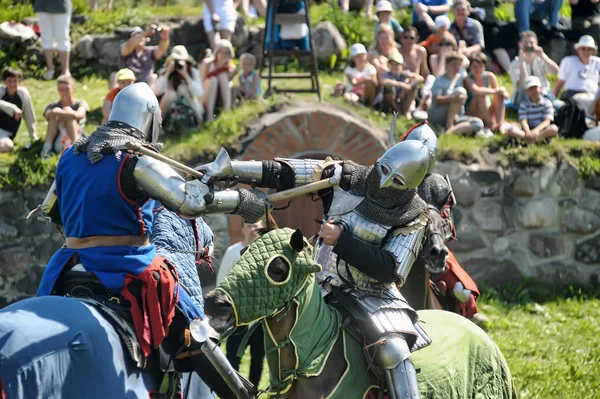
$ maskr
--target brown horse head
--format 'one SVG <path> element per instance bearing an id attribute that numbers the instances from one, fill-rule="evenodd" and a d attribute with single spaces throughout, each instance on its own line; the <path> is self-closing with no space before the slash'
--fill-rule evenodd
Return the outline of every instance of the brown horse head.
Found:
<path id="1" fill-rule="evenodd" d="M 445 267 L 448 254 L 448 249 L 445 243 L 448 229 L 446 220 L 441 215 L 438 209 L 432 206 L 429 206 L 428 211 L 430 221 L 429 222 L 427 235 L 420 256 L 421 259 L 425 264 L 431 273 L 438 273 L 443 271 Z"/>

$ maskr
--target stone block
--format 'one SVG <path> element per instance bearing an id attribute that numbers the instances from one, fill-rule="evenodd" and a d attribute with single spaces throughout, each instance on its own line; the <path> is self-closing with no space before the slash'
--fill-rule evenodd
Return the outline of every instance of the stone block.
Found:
<path id="1" fill-rule="evenodd" d="M 4 243 L 8 243 L 10 242 L 18 236 L 18 229 L 15 227 L 6 223 L 1 222 L 0 220 L 0 242 Z"/>
<path id="2" fill-rule="evenodd" d="M 565 253 L 565 239 L 561 233 L 557 232 L 537 232 L 531 234 L 529 238 L 529 248 L 532 253 L 538 257 L 547 258 L 562 255 Z"/>
<path id="3" fill-rule="evenodd" d="M 549 185 L 556 173 L 556 166 L 554 162 L 549 162 L 542 166 L 539 170 L 539 182 L 541 190 L 545 190 Z"/>
<path id="4" fill-rule="evenodd" d="M 483 283 L 491 287 L 500 287 L 505 285 L 516 286 L 520 284 L 523 280 L 523 275 L 513 260 L 509 259 L 504 259 L 488 256 L 474 257 L 463 262 L 462 263 L 463 268 L 470 274 L 474 281 Z"/>
<path id="5" fill-rule="evenodd" d="M 467 208 L 472 206 L 476 202 L 480 196 L 480 189 L 476 182 L 470 179 L 463 177 L 454 182 L 451 182 L 453 190 L 458 204 Z"/>
<path id="6" fill-rule="evenodd" d="M 116 70 L 120 55 L 120 47 L 123 42 L 120 37 L 113 35 L 95 35 L 93 38 L 93 47 L 98 59 L 100 63 L 114 67 Z"/>
<path id="7" fill-rule="evenodd" d="M 237 18 L 236 23 L 235 30 L 232 36 L 231 42 L 234 47 L 239 47 L 243 45 L 248 42 L 249 38 L 249 34 L 248 27 L 246 26 L 243 18 Z"/>
<path id="8" fill-rule="evenodd" d="M 540 189 L 540 184 L 539 179 L 533 176 L 533 173 L 522 172 L 516 179 L 512 187 L 512 191 L 515 196 L 522 197 L 530 197 L 535 196 L 539 193 Z"/>
<path id="9" fill-rule="evenodd" d="M 581 281 L 581 271 L 574 265 L 556 261 L 536 266 L 536 277 L 538 281 L 551 285 L 568 285 Z"/>
<path id="10" fill-rule="evenodd" d="M 502 256 L 506 254 L 510 251 L 511 243 L 509 239 L 505 237 L 499 237 L 494 243 L 492 247 L 492 250 L 495 255 Z"/>
<path id="11" fill-rule="evenodd" d="M 454 181 L 466 175 L 467 171 L 466 167 L 461 163 L 457 161 L 444 161 L 442 162 L 437 162 L 434 169 L 435 173 L 438 173 L 444 176 L 448 175 L 453 185 Z"/>
<path id="12" fill-rule="evenodd" d="M 525 228 L 539 228 L 550 227 L 556 224 L 558 211 L 558 206 L 556 202 L 553 198 L 546 197 L 542 198 L 536 199 L 527 203 L 520 209 L 519 216 L 519 220 Z"/>
<path id="13" fill-rule="evenodd" d="M 503 178 L 499 172 L 494 170 L 480 170 L 476 171 L 469 171 L 469 177 L 474 180 L 481 185 L 490 186 L 494 185 L 501 182 Z"/>
<path id="14" fill-rule="evenodd" d="M 593 177 L 585 182 L 585 187 L 589 189 L 600 191 L 600 176 L 593 176 Z"/>
<path id="15" fill-rule="evenodd" d="M 21 275 L 28 267 L 28 250 L 22 245 L 10 245 L 12 246 L 7 246 L 0 249 L 0 275 L 9 281 L 11 279 Z"/>
<path id="16" fill-rule="evenodd" d="M 560 190 L 560 195 L 565 196 L 572 196 L 578 194 L 582 186 L 582 181 L 579 177 L 579 172 L 576 166 L 569 162 L 565 162 L 560 165 L 557 172 L 555 184 Z"/>
<path id="17" fill-rule="evenodd" d="M 466 252 L 473 251 L 478 249 L 485 248 L 487 244 L 482 234 L 478 233 L 469 232 L 469 233 L 460 234 L 457 239 L 447 244 L 448 248 L 452 251 L 457 252 Z"/>
<path id="18" fill-rule="evenodd" d="M 473 207 L 472 212 L 473 217 L 478 223 L 482 230 L 492 232 L 500 232 L 504 230 L 504 223 L 502 215 L 503 213 L 501 205 L 495 200 L 488 198 L 483 198 Z"/>
<path id="19" fill-rule="evenodd" d="M 596 234 L 595 236 L 588 238 L 579 240 L 576 242 L 575 259 L 580 262 L 587 263 L 600 263 L 600 234 Z"/>
<path id="20" fill-rule="evenodd" d="M 562 216 L 561 225 L 567 231 L 582 234 L 588 234 L 594 232 L 600 228 L 600 217 L 595 212 L 585 209 L 573 207 L 565 210 Z M 600 202 L 596 205 L 600 208 Z"/>
<path id="21" fill-rule="evenodd" d="M 332 57 L 334 55 L 339 58 L 347 48 L 347 45 L 343 37 L 332 23 L 328 21 L 322 21 L 313 28 L 313 35 L 316 48 L 316 53 L 319 60 L 329 61 Z"/>
<path id="22" fill-rule="evenodd" d="M 93 39 L 91 35 L 87 34 L 80 38 L 75 47 L 75 52 L 79 58 L 86 60 L 90 60 L 96 58 L 97 56 L 96 52 L 95 52 Z"/>
<path id="23" fill-rule="evenodd" d="M 31 266 L 27 271 L 15 284 L 15 288 L 19 293 L 29 295 L 34 295 L 37 291 L 40 282 L 45 269 L 45 267 L 37 266 Z"/>

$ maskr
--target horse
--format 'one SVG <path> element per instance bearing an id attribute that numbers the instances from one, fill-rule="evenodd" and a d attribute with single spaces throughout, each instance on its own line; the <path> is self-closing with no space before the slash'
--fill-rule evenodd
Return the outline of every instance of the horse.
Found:
<path id="1" fill-rule="evenodd" d="M 205 310 L 213 327 L 222 332 L 241 325 L 259 325 L 264 329 L 266 350 L 270 376 L 270 394 L 286 399 L 313 398 L 383 398 L 382 380 L 371 371 L 371 359 L 367 360 L 364 342 L 344 327 L 340 312 L 325 302 L 315 275 L 322 268 L 314 260 L 313 249 L 299 230 L 276 228 L 265 232 L 251 245 L 221 284 L 205 297 Z M 500 350 L 484 331 L 466 319 L 454 313 L 437 310 L 418 311 L 419 319 L 432 342 L 429 346 L 412 353 L 411 358 L 418 371 L 418 381 L 421 398 L 463 399 L 476 397 L 513 399 L 517 397 L 508 365 Z"/>
<path id="2" fill-rule="evenodd" d="M 0 310 L 0 398 L 71 398 L 75 397 L 98 398 L 167 398 L 159 393 L 163 374 L 151 369 L 144 371 L 136 366 L 129 355 L 119 333 L 100 310 L 88 301 L 71 297 L 47 296 L 22 300 Z M 157 252 L 170 260 L 176 267 L 181 280 L 197 302 L 198 306 L 202 306 L 202 293 L 196 270 L 197 261 L 207 261 L 212 253 L 209 249 L 212 242 L 212 231 L 202 220 L 190 221 L 182 218 L 158 205 L 155 209 L 155 223 L 151 241 L 157 245 Z M 214 394 L 196 373 L 184 373 L 181 383 L 183 397 L 200 399 L 214 398 Z"/>

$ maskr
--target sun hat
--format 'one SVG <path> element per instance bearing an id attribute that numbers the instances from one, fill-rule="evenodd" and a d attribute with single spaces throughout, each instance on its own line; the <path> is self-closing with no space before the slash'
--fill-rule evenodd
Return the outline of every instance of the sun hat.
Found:
<path id="1" fill-rule="evenodd" d="M 351 57 L 354 57 L 361 54 L 365 54 L 368 52 L 367 51 L 364 45 L 360 43 L 356 43 L 351 46 Z"/>
<path id="2" fill-rule="evenodd" d="M 525 80 L 524 86 L 526 90 L 534 86 L 541 87 L 541 83 L 540 79 L 536 76 L 532 75 L 529 75 Z"/>
<path id="3" fill-rule="evenodd" d="M 136 26 L 131 30 L 130 35 L 130 37 L 132 37 L 137 34 L 145 32 L 144 31 L 141 27 L 137 26 Z"/>
<path id="4" fill-rule="evenodd" d="M 118 82 L 119 81 L 127 80 L 131 80 L 135 81 L 136 79 L 135 75 L 133 71 L 127 68 L 125 68 L 118 71 L 116 77 Z"/>
<path id="5" fill-rule="evenodd" d="M 575 45 L 575 49 L 577 49 L 581 47 L 586 47 L 593 48 L 597 50 L 597 46 L 592 36 L 588 35 L 583 35 Z"/>
<path id="6" fill-rule="evenodd" d="M 220 39 L 215 46 L 214 55 L 216 56 L 219 51 L 223 49 L 225 49 L 229 50 L 230 55 L 233 59 L 235 57 L 235 53 L 234 52 L 233 47 L 230 41 L 226 39 Z"/>
<path id="7" fill-rule="evenodd" d="M 403 57 L 398 51 L 394 51 L 386 58 L 388 58 L 388 62 L 395 62 L 399 64 L 403 64 L 404 62 Z"/>
<path id="8" fill-rule="evenodd" d="M 438 30 L 444 27 L 447 29 L 449 29 L 451 25 L 451 22 L 448 16 L 444 15 L 440 15 L 435 18 L 435 29 Z"/>
<path id="9" fill-rule="evenodd" d="M 393 8 L 391 3 L 389 1 L 385 0 L 380 0 L 376 5 L 376 13 L 383 12 L 393 12 Z"/>
<path id="10" fill-rule="evenodd" d="M 181 45 L 177 45 L 172 48 L 171 52 L 167 58 L 165 62 L 167 63 L 173 60 L 178 61 L 186 61 L 195 66 L 196 62 L 189 54 L 185 46 Z"/>

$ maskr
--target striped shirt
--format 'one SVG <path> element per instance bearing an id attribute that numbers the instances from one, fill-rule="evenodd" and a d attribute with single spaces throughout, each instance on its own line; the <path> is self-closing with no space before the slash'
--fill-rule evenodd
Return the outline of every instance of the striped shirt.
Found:
<path id="1" fill-rule="evenodd" d="M 546 119 L 554 120 L 554 109 L 551 101 L 541 95 L 539 102 L 533 103 L 528 97 L 519 105 L 519 120 L 527 120 L 529 127 L 534 128 L 540 124 Z"/>

